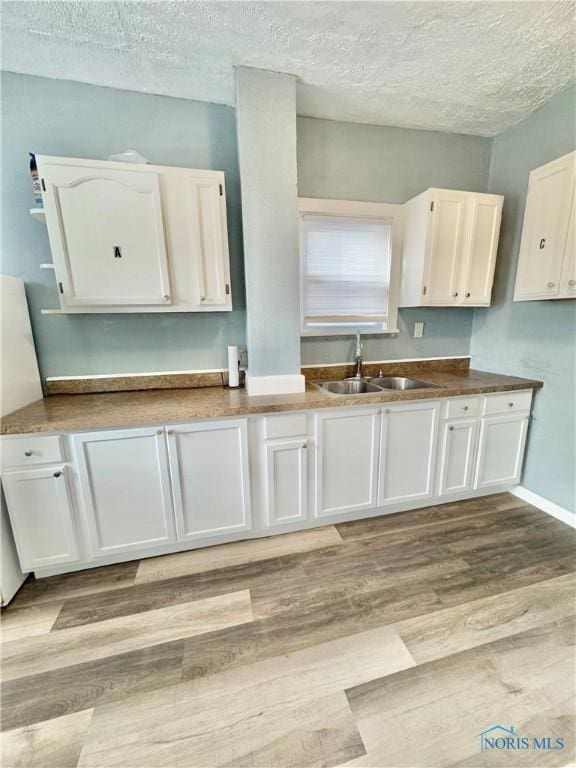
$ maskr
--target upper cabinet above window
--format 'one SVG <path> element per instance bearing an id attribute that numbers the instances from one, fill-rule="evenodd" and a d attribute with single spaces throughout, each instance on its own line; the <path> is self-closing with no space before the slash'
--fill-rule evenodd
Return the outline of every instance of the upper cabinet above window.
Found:
<path id="1" fill-rule="evenodd" d="M 399 306 L 486 306 L 490 304 L 503 202 L 503 196 L 442 189 L 430 189 L 405 203 L 402 272 L 402 283 Z"/>
<path id="2" fill-rule="evenodd" d="M 576 298 L 576 263 L 575 259 L 576 239 L 575 209 L 576 205 L 576 152 L 572 152 L 532 171 L 529 175 L 528 188 L 514 297 L 514 301 L 527 301 L 549 299 Z"/>
<path id="3" fill-rule="evenodd" d="M 45 214 L 61 307 L 66 313 L 121 312 L 181 312 L 224 311 L 232 309 L 231 301 L 224 176 L 223 172 L 52 157 L 36 156 L 42 185 Z"/>

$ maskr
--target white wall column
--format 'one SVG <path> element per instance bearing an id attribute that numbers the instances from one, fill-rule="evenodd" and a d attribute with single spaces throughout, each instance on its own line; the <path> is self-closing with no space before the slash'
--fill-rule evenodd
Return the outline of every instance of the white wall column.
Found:
<path id="1" fill-rule="evenodd" d="M 246 280 L 248 370 L 246 379 L 248 395 L 280 394 L 304 391 L 305 383 L 300 371 L 300 298 L 297 208 L 296 103 L 296 78 L 290 75 L 242 67 L 236 68 L 237 131 L 241 184 L 245 274 Z"/>

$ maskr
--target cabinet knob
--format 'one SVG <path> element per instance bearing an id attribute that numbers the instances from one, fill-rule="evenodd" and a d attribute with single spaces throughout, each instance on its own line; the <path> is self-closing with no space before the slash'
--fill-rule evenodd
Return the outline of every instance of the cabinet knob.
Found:
<path id="1" fill-rule="evenodd" d="M 457 297 L 458 296 L 458 292 L 454 292 L 453 295 L 453 297 Z"/>
<path id="2" fill-rule="evenodd" d="M 513 407 L 514 405 L 514 403 L 513 402 L 509 402 L 508 405 L 508 407 Z"/>
<path id="3" fill-rule="evenodd" d="M 33 451 L 31 450 L 26 450 L 25 449 L 24 454 L 27 457 L 31 457 L 33 455 Z"/>
<path id="4" fill-rule="evenodd" d="M 465 298 L 466 296 L 467 298 L 471 296 L 471 294 L 472 293 L 468 292 L 465 294 Z"/>
<path id="5" fill-rule="evenodd" d="M 469 410 L 469 406 L 465 405 L 464 404 L 463 409 L 464 411 L 468 411 Z"/>
<path id="6" fill-rule="evenodd" d="M 449 426 L 449 431 L 453 431 L 454 430 L 454 426 L 452 425 Z"/>
<path id="7" fill-rule="evenodd" d="M 62 474 L 62 472 L 61 471 L 57 471 L 53 473 L 53 477 L 55 478 L 59 478 Z"/>
<path id="8" fill-rule="evenodd" d="M 203 302 L 206 300 L 206 296 L 200 296 L 200 301 Z"/>
<path id="9" fill-rule="evenodd" d="M 167 432 L 168 435 L 174 435 L 175 433 L 176 432 L 172 429 L 169 429 Z"/>
<path id="10" fill-rule="evenodd" d="M 576 281 L 575 279 L 571 279 L 568 281 L 568 285 L 571 286 L 572 286 L 576 285 Z"/>
<path id="11" fill-rule="evenodd" d="M 158 429 L 157 431 L 156 429 L 156 434 L 158 435 L 162 435 L 163 431 L 162 429 Z"/>
<path id="12" fill-rule="evenodd" d="M 303 450 L 304 449 L 307 449 L 308 445 L 307 441 L 306 443 L 305 441 L 302 445 Z"/>
<path id="13" fill-rule="evenodd" d="M 391 413 L 390 412 L 390 409 L 388 408 L 383 411 L 387 414 Z"/>
<path id="14" fill-rule="evenodd" d="M 548 282 L 547 285 L 548 288 L 553 288 L 555 285 L 555 283 L 553 282 Z"/>
<path id="15" fill-rule="evenodd" d="M 163 295 L 163 300 L 165 301 L 169 301 L 170 299 L 170 295 Z"/>

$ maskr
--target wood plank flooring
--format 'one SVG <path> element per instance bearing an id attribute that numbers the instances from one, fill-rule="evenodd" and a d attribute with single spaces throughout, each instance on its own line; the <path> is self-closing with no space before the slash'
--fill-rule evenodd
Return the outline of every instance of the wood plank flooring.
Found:
<path id="1" fill-rule="evenodd" d="M 410 767 L 568 766 L 574 759 L 575 689 L 576 532 L 508 494 L 502 495 L 103 568 L 36 581 L 31 579 L 2 615 L 2 766 L 50 768 L 209 768 Z M 481 751 L 479 733 L 492 726 L 514 727 L 517 735 L 530 738 L 531 749 Z M 564 739 L 564 749 L 534 749 L 532 738 Z"/>

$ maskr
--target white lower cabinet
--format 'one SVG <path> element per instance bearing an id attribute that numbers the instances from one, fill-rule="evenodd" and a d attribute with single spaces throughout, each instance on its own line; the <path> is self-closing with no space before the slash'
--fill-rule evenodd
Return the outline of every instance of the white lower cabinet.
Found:
<path id="1" fill-rule="evenodd" d="M 316 517 L 321 517 L 364 509 L 368 510 L 377 506 L 377 469 L 379 422 L 380 417 L 378 409 L 342 409 L 316 413 Z"/>
<path id="2" fill-rule="evenodd" d="M 380 476 L 378 506 L 414 500 L 422 500 L 433 497 L 434 491 L 434 473 L 440 402 L 436 401 L 398 405 L 383 410 L 380 445 Z"/>
<path id="3" fill-rule="evenodd" d="M 62 466 L 52 466 L 47 468 L 31 469 L 4 473 L 3 484 L 13 532 L 22 569 L 26 571 L 63 564 L 74 563 L 80 559 L 66 468 Z"/>
<path id="4" fill-rule="evenodd" d="M 80 486 L 80 493 L 91 556 L 98 557 L 132 552 L 175 542 L 175 533 L 171 499 L 165 435 L 163 430 L 154 427 L 79 434 L 73 437 L 73 441 Z"/>
<path id="5" fill-rule="evenodd" d="M 168 445 L 178 541 L 187 541 L 245 531 L 251 529 L 251 512 L 246 419 L 189 424 L 168 429 Z"/>
<path id="6" fill-rule="evenodd" d="M 314 523 L 393 511 L 503 490 L 520 481 L 532 394 L 529 390 L 473 396 L 392 403 L 388 406 L 355 406 L 253 418 L 250 424 L 250 453 L 248 446 L 248 418 L 234 418 L 172 426 L 94 431 L 75 435 L 7 438 L 2 482 L 22 568 L 40 575 L 179 550 L 220 539 L 228 541 L 277 528 L 302 529 Z M 250 480 L 255 483 L 255 513 L 252 509 Z M 25 461 L 38 461 L 37 466 L 25 466 Z"/>
<path id="7" fill-rule="evenodd" d="M 307 494 L 308 482 L 307 453 L 307 438 L 291 438 L 277 441 L 268 441 L 265 446 L 266 522 L 269 527 L 307 520 Z"/>
<path id="8" fill-rule="evenodd" d="M 475 452 L 478 429 L 477 419 L 459 419 L 444 423 L 441 439 L 441 446 L 439 476 L 439 492 L 440 496 L 468 491 L 472 488 Z"/>
<path id="9" fill-rule="evenodd" d="M 488 489 L 493 486 L 512 485 L 517 484 L 520 479 L 529 417 L 528 413 L 483 417 L 481 421 L 474 486 L 475 489 Z"/>

